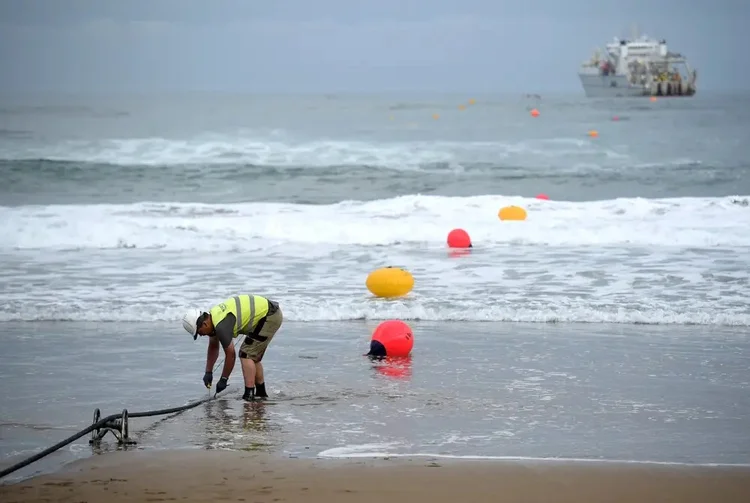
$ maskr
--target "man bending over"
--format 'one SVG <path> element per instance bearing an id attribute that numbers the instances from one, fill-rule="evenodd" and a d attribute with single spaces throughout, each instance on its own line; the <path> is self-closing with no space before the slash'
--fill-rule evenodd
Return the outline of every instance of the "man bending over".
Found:
<path id="1" fill-rule="evenodd" d="M 196 340 L 198 336 L 209 336 L 206 366 L 203 382 L 207 389 L 211 387 L 213 379 L 212 369 L 219 355 L 219 345 L 224 349 L 225 359 L 221 376 L 215 391 L 219 394 L 226 389 L 229 377 L 234 367 L 236 356 L 233 340 L 242 334 L 245 338 L 240 347 L 239 354 L 245 385 L 244 400 L 252 401 L 256 398 L 268 398 L 265 387 L 264 370 L 261 362 L 268 346 L 283 322 L 283 315 L 278 303 L 261 296 L 242 294 L 228 299 L 214 306 L 207 312 L 194 308 L 187 310 L 182 319 L 183 327 Z"/>

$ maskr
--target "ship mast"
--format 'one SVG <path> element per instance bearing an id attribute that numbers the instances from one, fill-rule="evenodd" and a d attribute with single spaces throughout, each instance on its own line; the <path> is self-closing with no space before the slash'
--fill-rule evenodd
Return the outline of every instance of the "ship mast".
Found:
<path id="1" fill-rule="evenodd" d="M 631 27 L 631 31 L 632 41 L 636 41 L 639 37 L 639 33 L 637 24 L 633 23 Z"/>

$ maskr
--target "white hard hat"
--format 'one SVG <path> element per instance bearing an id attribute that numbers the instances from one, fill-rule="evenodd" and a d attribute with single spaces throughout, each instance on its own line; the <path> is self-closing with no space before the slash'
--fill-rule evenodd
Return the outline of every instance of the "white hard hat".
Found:
<path id="1" fill-rule="evenodd" d="M 182 318 L 182 323 L 185 330 L 192 335 L 194 340 L 198 339 L 197 338 L 197 323 L 198 319 L 202 316 L 203 312 L 199 309 L 195 308 L 191 308 L 186 311 Z"/>

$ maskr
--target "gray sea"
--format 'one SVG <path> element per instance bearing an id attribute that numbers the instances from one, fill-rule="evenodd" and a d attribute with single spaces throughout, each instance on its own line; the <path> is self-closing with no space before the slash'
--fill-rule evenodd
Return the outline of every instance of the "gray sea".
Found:
<path id="1" fill-rule="evenodd" d="M 225 396 L 166 420 L 132 419 L 131 433 L 140 448 L 215 448 L 264 449 L 292 456 L 346 457 L 415 455 L 602 459 L 691 463 L 750 463 L 750 307 L 747 294 L 750 283 L 750 95 L 701 95 L 691 98 L 590 100 L 577 96 L 237 96 L 201 94 L 118 98 L 1 98 L 0 103 L 0 315 L 5 322 L 0 338 L 0 467 L 15 463 L 89 425 L 95 407 L 105 414 L 179 406 L 207 395 L 201 383 L 206 341 L 193 342 L 178 322 L 184 307 L 206 307 L 236 293 L 258 293 L 279 301 L 286 320 L 265 359 L 271 400 L 263 404 L 242 404 L 239 364 Z M 409 361 L 373 363 L 362 356 L 378 321 L 402 318 L 414 329 L 415 347 Z M 416 278 L 413 290 L 400 300 L 374 299 L 364 285 L 369 271 L 388 265 L 404 267 Z M 10 476 L 26 476 L 96 452 L 84 439 Z M 470 253 L 454 253 L 445 244 L 452 228 L 465 228 L 475 244 Z M 513 204 L 527 209 L 526 221 L 500 221 L 497 210 Z"/>

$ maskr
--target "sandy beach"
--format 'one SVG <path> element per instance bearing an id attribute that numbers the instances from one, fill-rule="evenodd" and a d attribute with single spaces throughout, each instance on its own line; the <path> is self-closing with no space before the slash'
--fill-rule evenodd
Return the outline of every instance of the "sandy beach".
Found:
<path id="1" fill-rule="evenodd" d="M 593 502 L 746 502 L 750 489 L 750 467 L 721 467 L 583 462 L 517 461 L 476 461 L 433 459 L 329 460 L 289 459 L 263 454 L 210 450 L 114 452 L 68 465 L 63 471 L 0 487 L 0 498 L 4 503 L 45 501 L 70 502 L 180 501 L 185 502 L 229 501 L 268 502 L 416 502 L 514 502 L 518 501 Z"/>

